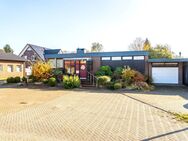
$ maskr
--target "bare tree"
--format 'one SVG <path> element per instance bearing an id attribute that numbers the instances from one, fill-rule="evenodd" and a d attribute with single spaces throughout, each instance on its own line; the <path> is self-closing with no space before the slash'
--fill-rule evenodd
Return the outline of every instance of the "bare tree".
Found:
<path id="1" fill-rule="evenodd" d="M 129 45 L 129 50 L 136 51 L 144 50 L 143 49 L 144 43 L 145 41 L 140 38 L 137 38 L 133 41 L 134 42 Z"/>
<path id="2" fill-rule="evenodd" d="M 103 50 L 103 45 L 97 42 L 93 42 L 95 43 L 92 43 L 91 52 L 99 52 Z"/>

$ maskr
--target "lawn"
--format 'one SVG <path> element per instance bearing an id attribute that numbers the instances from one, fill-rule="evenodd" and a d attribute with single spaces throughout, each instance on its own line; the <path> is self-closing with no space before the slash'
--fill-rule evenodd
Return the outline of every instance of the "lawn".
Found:
<path id="1" fill-rule="evenodd" d="M 62 93 L 64 92 L 57 90 L 53 91 L 48 89 L 36 89 L 18 88 L 0 88 L 0 114 L 7 114 L 5 113 L 15 112 L 27 107 L 38 105 L 54 99 L 64 94 Z"/>

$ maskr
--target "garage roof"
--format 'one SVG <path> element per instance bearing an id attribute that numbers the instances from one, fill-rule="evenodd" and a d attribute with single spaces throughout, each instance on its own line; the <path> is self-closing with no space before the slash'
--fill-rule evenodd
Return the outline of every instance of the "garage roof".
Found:
<path id="1" fill-rule="evenodd" d="M 156 63 L 154 62 L 158 63 L 163 62 L 161 63 L 170 62 L 188 62 L 188 58 L 181 58 L 169 59 L 165 58 L 161 58 L 159 59 L 148 59 L 148 63 L 149 62 L 153 63 L 152 62 Z"/>

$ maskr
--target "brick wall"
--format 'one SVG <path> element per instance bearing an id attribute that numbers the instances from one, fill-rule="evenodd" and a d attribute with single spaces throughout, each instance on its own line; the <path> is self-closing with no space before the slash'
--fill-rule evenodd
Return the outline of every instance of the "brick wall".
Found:
<path id="1" fill-rule="evenodd" d="M 20 62 L 12 61 L 14 62 L 10 61 L 1 61 L 0 59 L 0 65 L 3 65 L 3 71 L 0 71 L 0 80 L 1 80 L 5 79 L 9 77 L 14 77 L 18 76 L 22 77 L 25 76 L 25 66 L 24 62 Z M 8 72 L 7 69 L 8 64 L 9 65 L 13 65 L 13 72 Z M 17 65 L 21 65 L 22 67 L 21 72 L 17 72 L 16 67 Z"/>
<path id="2" fill-rule="evenodd" d="M 91 68 L 93 68 L 92 72 L 93 74 L 100 68 L 101 64 L 101 62 L 100 57 L 92 57 L 93 63 L 93 67 Z"/>

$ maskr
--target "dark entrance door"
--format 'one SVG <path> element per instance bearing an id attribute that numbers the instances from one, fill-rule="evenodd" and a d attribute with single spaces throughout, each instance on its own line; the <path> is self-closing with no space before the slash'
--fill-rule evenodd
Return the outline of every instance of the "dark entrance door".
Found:
<path id="1" fill-rule="evenodd" d="M 86 61 L 85 60 L 81 60 L 80 63 L 80 79 L 86 79 L 87 78 L 87 74 Z"/>

